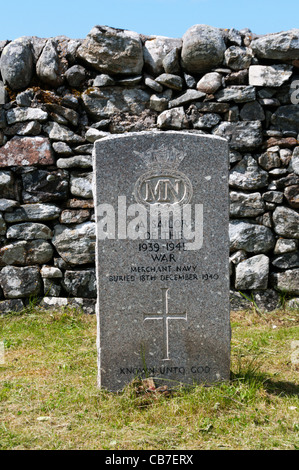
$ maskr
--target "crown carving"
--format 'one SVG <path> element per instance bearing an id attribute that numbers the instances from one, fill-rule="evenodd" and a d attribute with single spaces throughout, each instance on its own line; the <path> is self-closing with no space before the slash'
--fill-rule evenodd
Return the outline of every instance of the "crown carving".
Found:
<path id="1" fill-rule="evenodd" d="M 142 152 L 140 152 L 133 150 L 133 153 L 141 158 L 145 164 L 147 168 L 151 169 L 156 168 L 171 168 L 173 169 L 178 168 L 183 159 L 185 158 L 186 154 L 180 150 L 174 147 L 170 148 L 166 145 L 159 145 L 158 149 L 154 143 L 150 148 Z"/>

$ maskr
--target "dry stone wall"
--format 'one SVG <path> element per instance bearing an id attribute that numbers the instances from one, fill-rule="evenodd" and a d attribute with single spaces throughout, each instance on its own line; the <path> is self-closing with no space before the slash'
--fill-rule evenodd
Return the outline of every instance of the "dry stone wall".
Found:
<path id="1" fill-rule="evenodd" d="M 232 308 L 248 307 L 249 303 L 241 293 L 253 299 L 259 307 L 268 310 L 276 308 L 282 298 L 290 299 L 290 305 L 298 306 L 299 286 L 299 143 L 299 92 L 299 29 L 258 37 L 249 30 L 222 30 L 206 25 L 194 25 L 180 39 L 143 36 L 137 33 L 101 26 L 94 27 L 85 39 L 23 37 L 12 41 L 0 41 L 0 72 L 0 254 L 0 313 L 23 308 L 31 297 L 42 298 L 42 305 L 53 306 L 74 303 L 93 313 L 96 295 L 94 258 L 95 230 L 92 190 L 92 150 L 94 142 L 109 134 L 146 130 L 166 131 L 175 129 L 198 133 L 210 133 L 226 138 L 230 146 L 230 194 L 231 290 Z"/>

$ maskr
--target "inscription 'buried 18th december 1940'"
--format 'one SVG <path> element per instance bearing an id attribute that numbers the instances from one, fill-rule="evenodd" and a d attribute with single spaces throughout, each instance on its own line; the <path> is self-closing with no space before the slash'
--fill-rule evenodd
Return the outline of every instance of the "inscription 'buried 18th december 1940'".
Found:
<path id="1" fill-rule="evenodd" d="M 180 132 L 159 133 L 142 132 L 105 138 L 95 144 L 94 158 L 97 240 L 96 254 L 98 290 L 98 331 L 99 385 L 112 390 L 120 389 L 136 376 L 153 376 L 158 380 L 167 380 L 171 383 L 215 382 L 229 377 L 230 330 L 229 326 L 228 219 L 228 192 L 227 175 L 228 171 L 227 144 L 223 139 Z"/>

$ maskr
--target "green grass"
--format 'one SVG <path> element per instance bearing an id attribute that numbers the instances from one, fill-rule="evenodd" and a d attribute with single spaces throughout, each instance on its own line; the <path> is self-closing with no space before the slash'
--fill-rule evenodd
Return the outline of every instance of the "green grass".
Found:
<path id="1" fill-rule="evenodd" d="M 0 367 L 0 450 L 17 449 L 125 449 L 173 450 L 220 449 L 236 450 L 243 449 L 270 450 L 275 449 L 288 450 L 299 449 L 299 385 L 298 376 L 299 366 L 292 355 L 291 343 L 299 340 L 298 311 L 280 311 L 260 315 L 256 311 L 232 313 L 232 362 L 231 381 L 210 387 L 200 386 L 178 389 L 170 393 L 161 391 L 148 392 L 142 383 L 131 383 L 122 393 L 114 394 L 99 390 L 96 385 L 97 375 L 96 340 L 96 318 L 71 309 L 49 312 L 34 306 L 21 314 L 0 316 L 0 340 L 5 342 L 5 361 Z"/>

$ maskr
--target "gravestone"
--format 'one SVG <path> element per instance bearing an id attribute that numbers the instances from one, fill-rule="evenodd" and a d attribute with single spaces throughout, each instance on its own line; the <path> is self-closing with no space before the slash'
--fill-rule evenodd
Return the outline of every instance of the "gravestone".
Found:
<path id="1" fill-rule="evenodd" d="M 120 390 L 135 378 L 154 377 L 157 383 L 173 386 L 177 384 L 210 383 L 229 379 L 230 367 L 229 274 L 229 243 L 228 232 L 229 210 L 228 181 L 228 149 L 226 140 L 214 136 L 183 132 L 163 132 L 153 131 L 110 136 L 97 141 L 94 148 L 94 182 L 97 232 L 96 259 L 98 302 L 97 306 L 99 386 L 112 391 Z"/>

